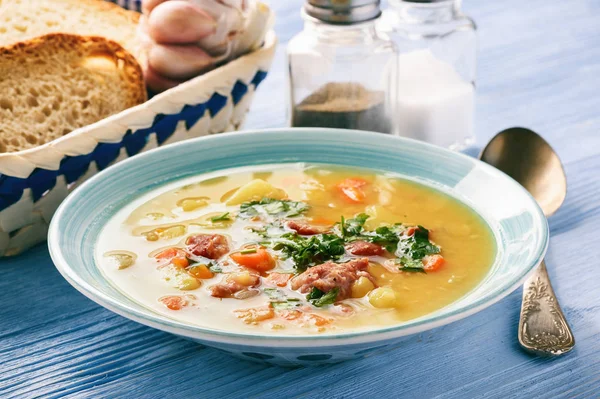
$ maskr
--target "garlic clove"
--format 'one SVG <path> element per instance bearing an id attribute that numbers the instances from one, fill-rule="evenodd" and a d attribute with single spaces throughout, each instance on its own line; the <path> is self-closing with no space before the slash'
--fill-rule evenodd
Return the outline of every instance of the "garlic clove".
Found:
<path id="1" fill-rule="evenodd" d="M 172 0 L 156 6 L 148 18 L 147 27 L 148 34 L 156 43 L 171 44 L 194 43 L 205 37 L 215 33 L 217 29 L 217 22 L 214 18 L 201 8 L 193 3 L 182 0 Z"/>
<path id="2" fill-rule="evenodd" d="M 212 57 L 199 47 L 195 45 L 157 44 L 152 47 L 148 54 L 148 62 L 150 67 L 157 73 L 169 79 L 178 80 L 188 79 L 213 68 L 215 63 Z"/>

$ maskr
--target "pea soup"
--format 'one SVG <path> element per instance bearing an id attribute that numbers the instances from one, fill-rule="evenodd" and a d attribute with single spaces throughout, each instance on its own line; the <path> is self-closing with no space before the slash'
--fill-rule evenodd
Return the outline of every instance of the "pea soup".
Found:
<path id="1" fill-rule="evenodd" d="M 295 335 L 338 333 L 398 324 L 433 312 L 455 301 L 473 289 L 488 273 L 496 252 L 493 234 L 480 216 L 458 200 L 427 186 L 390 174 L 370 170 L 314 164 L 282 164 L 235 169 L 199 176 L 160 188 L 134 201 L 119 211 L 109 222 L 101 234 L 96 250 L 97 264 L 117 288 L 135 300 L 159 313 L 183 322 L 217 330 Z"/>

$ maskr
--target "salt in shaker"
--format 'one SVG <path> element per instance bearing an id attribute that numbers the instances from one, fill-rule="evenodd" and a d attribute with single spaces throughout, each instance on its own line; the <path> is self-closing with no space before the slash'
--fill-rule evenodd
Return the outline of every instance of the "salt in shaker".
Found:
<path id="1" fill-rule="evenodd" d="M 379 21 L 378 28 L 392 39 L 398 47 L 397 97 L 394 102 L 394 111 L 397 134 L 425 141 L 460 151 L 474 142 L 475 85 L 476 59 L 476 28 L 474 22 L 468 17 L 461 13 L 461 0 L 389 0 L 390 7 Z"/>

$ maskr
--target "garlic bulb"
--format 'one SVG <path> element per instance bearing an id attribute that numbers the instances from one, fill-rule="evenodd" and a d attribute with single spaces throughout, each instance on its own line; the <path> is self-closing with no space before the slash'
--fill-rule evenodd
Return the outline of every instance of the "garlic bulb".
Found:
<path id="1" fill-rule="evenodd" d="M 140 49 L 138 58 L 143 66 L 146 82 L 151 90 L 159 92 L 175 86 L 188 79 L 208 71 L 223 63 L 255 50 L 261 46 L 268 31 L 272 25 L 272 14 L 265 4 L 252 0 L 146 0 L 143 5 L 144 14 L 140 20 L 138 28 L 138 44 Z"/>
<path id="2" fill-rule="evenodd" d="M 228 60 L 255 49 L 260 46 L 272 24 L 269 8 L 263 3 L 252 0 L 188 0 L 198 5 L 217 21 L 217 27 L 215 33 L 199 41 L 200 46 L 212 56 Z"/>

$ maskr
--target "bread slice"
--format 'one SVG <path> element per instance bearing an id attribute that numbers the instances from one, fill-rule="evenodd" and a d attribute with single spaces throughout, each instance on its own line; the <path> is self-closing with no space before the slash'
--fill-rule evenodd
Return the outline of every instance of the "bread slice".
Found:
<path id="1" fill-rule="evenodd" d="M 136 30 L 140 16 L 137 12 L 125 10 L 117 5 L 101 0 L 0 0 L 0 46 L 5 46 L 51 33 L 60 33 L 75 34 L 85 36 L 100 36 L 114 41 L 118 43 L 135 56 L 138 56 L 138 47 L 136 43 Z"/>
<path id="2" fill-rule="evenodd" d="M 51 34 L 0 49 L 0 152 L 14 152 L 44 144 L 70 132 L 145 101 L 146 91 L 140 66 L 133 56 L 116 43 L 99 37 L 87 37 L 63 34 Z"/>

